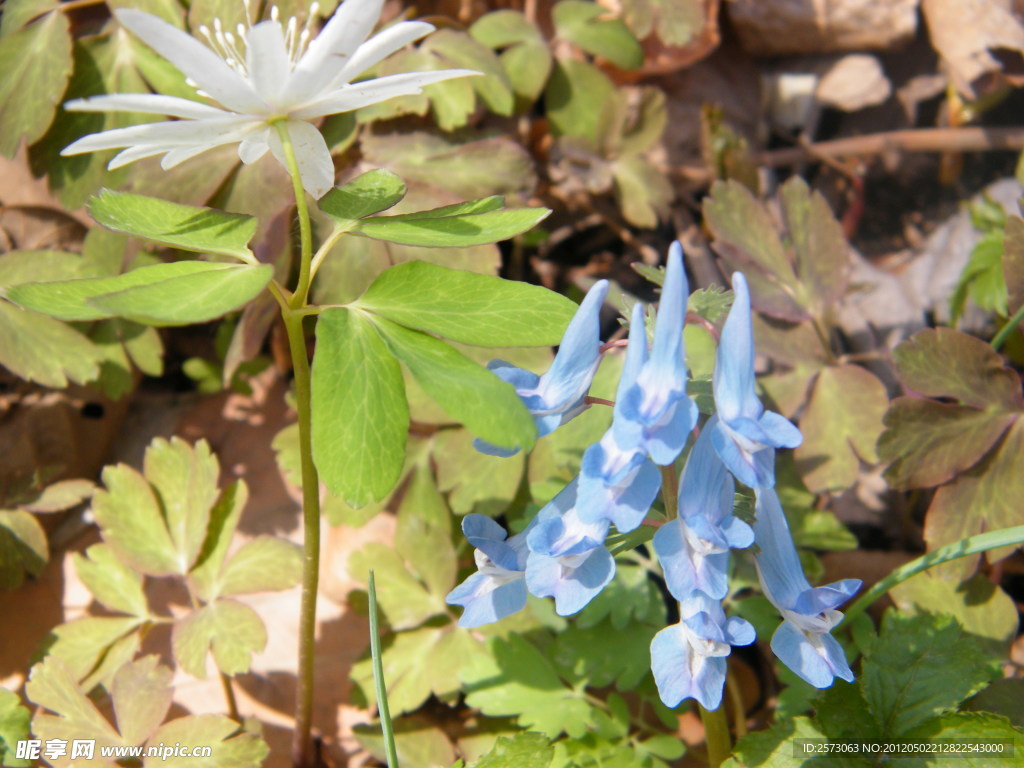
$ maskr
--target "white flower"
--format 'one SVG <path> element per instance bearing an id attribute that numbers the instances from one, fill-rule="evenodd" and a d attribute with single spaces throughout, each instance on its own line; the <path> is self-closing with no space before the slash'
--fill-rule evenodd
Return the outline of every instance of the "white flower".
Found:
<path id="1" fill-rule="evenodd" d="M 367 40 L 379 17 L 383 0 L 346 0 L 317 36 L 311 39 L 308 22 L 301 31 L 293 17 L 283 26 L 274 7 L 270 20 L 228 31 L 217 21 L 213 29 L 199 28 L 210 47 L 154 16 L 137 10 L 114 10 L 117 20 L 185 74 L 197 93 L 219 103 L 223 108 L 173 96 L 149 94 L 109 94 L 71 101 L 64 106 L 67 110 L 91 112 L 126 111 L 168 115 L 179 120 L 126 127 L 85 136 L 62 150 L 64 156 L 109 149 L 123 149 L 107 166 L 113 169 L 144 158 L 162 154 L 161 166 L 166 170 L 213 147 L 239 142 L 239 158 L 245 163 L 255 162 L 269 149 L 284 166 L 284 152 L 274 123 L 285 123 L 294 148 L 304 188 L 318 199 L 334 185 L 334 168 L 326 142 L 312 121 L 327 115 L 349 111 L 397 96 L 419 93 L 423 85 L 478 73 L 471 70 L 445 70 L 398 74 L 355 83 L 349 82 L 395 51 L 435 29 L 426 22 L 398 22 Z M 315 3 L 309 17 L 317 15 Z"/>

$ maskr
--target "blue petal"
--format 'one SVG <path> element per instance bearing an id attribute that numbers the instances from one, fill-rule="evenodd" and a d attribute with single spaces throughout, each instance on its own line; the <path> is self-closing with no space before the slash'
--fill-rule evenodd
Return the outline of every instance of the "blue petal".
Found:
<path id="1" fill-rule="evenodd" d="M 756 518 L 753 528 L 756 542 L 760 550 L 755 558 L 762 586 L 769 599 L 778 609 L 795 610 L 797 599 L 811 588 L 805 576 L 783 511 L 777 495 L 773 489 L 758 489 L 756 501 Z"/>
<path id="2" fill-rule="evenodd" d="M 696 658 L 683 627 L 677 624 L 667 627 L 656 634 L 651 643 L 651 666 L 661 699 L 665 705 L 674 708 L 687 698 L 694 698 L 709 710 L 716 710 L 721 703 L 726 673 L 726 660 L 722 657 L 704 657 Z"/>
<path id="3" fill-rule="evenodd" d="M 666 423 L 649 427 L 646 432 L 646 447 L 651 458 L 656 465 L 667 466 L 674 462 L 682 451 L 696 423 L 699 413 L 696 404 L 685 395 L 671 406 L 670 416 Z"/>
<path id="4" fill-rule="evenodd" d="M 853 676 L 841 647 L 835 639 L 827 633 L 817 636 L 819 645 L 817 649 L 804 633 L 786 620 L 779 627 L 771 639 L 771 647 L 781 662 L 806 682 L 819 689 L 829 687 L 836 676 L 852 682 Z"/>
<path id="5" fill-rule="evenodd" d="M 735 490 L 735 485 L 725 466 L 714 449 L 713 436 L 718 424 L 717 416 L 713 416 L 702 429 L 690 453 L 681 477 L 678 496 L 679 512 L 681 516 L 704 515 L 714 522 L 720 520 L 732 509 Z"/>
<path id="6" fill-rule="evenodd" d="M 682 262 L 682 248 L 679 242 L 673 242 L 669 250 L 666 268 L 664 285 L 659 303 L 651 356 L 652 366 L 656 373 L 666 376 L 682 375 L 685 380 L 685 355 L 683 343 L 683 331 L 685 320 L 688 286 L 685 272 Z"/>
<path id="7" fill-rule="evenodd" d="M 510 384 L 517 390 L 532 390 L 536 388 L 541 378 L 536 374 L 500 359 L 494 359 L 487 364 L 487 368 L 499 378 Z"/>
<path id="8" fill-rule="evenodd" d="M 578 563 L 574 565 L 567 564 L 566 559 L 530 553 L 526 570 L 526 583 L 530 593 L 540 597 L 555 597 L 557 614 L 564 616 L 576 613 L 588 604 L 614 577 L 615 565 L 611 554 L 603 547 L 599 547 L 586 556 Z"/>
<path id="9" fill-rule="evenodd" d="M 742 450 L 727 430 L 724 424 L 719 422 L 712 431 L 711 437 L 714 448 L 722 462 L 738 481 L 752 488 L 760 487 L 758 476 L 752 456 Z"/>
<path id="10" fill-rule="evenodd" d="M 587 294 L 566 330 L 552 366 L 540 379 L 536 390 L 551 409 L 562 409 L 580 399 L 589 389 L 600 359 L 600 312 L 609 288 L 609 281 L 603 280 L 595 284 Z"/>
<path id="11" fill-rule="evenodd" d="M 660 489 L 661 477 L 659 470 L 641 453 L 619 451 L 614 441 L 614 435 L 609 431 L 601 441 L 590 446 L 584 454 L 579 483 L 579 496 L 576 509 L 581 520 L 588 522 L 611 521 L 621 533 L 633 530 L 641 523 Z M 606 473 L 606 464 L 611 465 L 610 479 Z M 614 456 L 609 456 L 610 451 L 619 452 Z"/>
<path id="12" fill-rule="evenodd" d="M 735 516 L 729 515 L 721 522 L 721 529 L 726 540 L 730 548 L 739 549 L 744 549 L 750 546 L 755 540 L 753 529 L 746 523 Z"/>
<path id="13" fill-rule="evenodd" d="M 507 458 L 515 455 L 519 452 L 519 448 L 511 449 L 505 448 L 491 444 L 479 438 L 474 438 L 472 445 L 478 452 L 495 457 Z"/>
<path id="14" fill-rule="evenodd" d="M 759 419 L 759 425 L 769 439 L 769 444 L 777 448 L 795 448 L 802 444 L 802 434 L 799 429 L 783 416 L 771 411 L 765 411 Z"/>
<path id="15" fill-rule="evenodd" d="M 743 273 L 736 272 L 733 276 L 734 301 L 722 330 L 718 348 L 713 376 L 713 389 L 717 413 L 723 420 L 730 421 L 738 417 L 758 419 L 764 409 L 756 396 L 754 380 L 754 346 L 749 293 Z"/>
<path id="16" fill-rule="evenodd" d="M 495 622 L 524 608 L 526 604 L 527 591 L 524 579 L 519 579 L 488 589 L 490 578 L 477 572 L 447 595 L 446 602 L 453 605 L 461 605 L 466 609 L 458 622 L 460 626 L 470 628 Z"/>
<path id="17" fill-rule="evenodd" d="M 810 616 L 834 610 L 851 598 L 860 588 L 863 582 L 858 579 L 845 579 L 829 585 L 810 589 L 800 594 L 795 602 L 793 610 L 797 613 Z"/>
<path id="18" fill-rule="evenodd" d="M 747 620 L 737 617 L 732 617 L 727 620 L 725 630 L 725 634 L 730 645 L 737 646 L 744 646 L 752 644 L 756 638 L 756 633 L 754 628 Z"/>

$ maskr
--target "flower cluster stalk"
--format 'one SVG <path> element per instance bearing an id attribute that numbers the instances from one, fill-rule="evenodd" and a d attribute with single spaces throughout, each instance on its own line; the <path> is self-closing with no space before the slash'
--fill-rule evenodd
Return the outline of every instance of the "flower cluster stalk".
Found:
<path id="1" fill-rule="evenodd" d="M 316 612 L 319 569 L 320 531 L 319 477 L 313 460 L 311 437 L 312 420 L 311 375 L 303 323 L 309 288 L 312 250 L 310 218 L 297 162 L 288 132 L 279 124 L 275 126 L 280 136 L 288 170 L 293 183 L 300 233 L 300 263 L 298 284 L 290 299 L 280 305 L 287 335 L 294 375 L 294 391 L 298 420 L 303 502 L 303 572 L 299 632 L 299 652 L 295 723 L 292 746 L 293 764 L 298 768 L 310 765 L 311 753 L 310 737 L 313 705 Z"/>

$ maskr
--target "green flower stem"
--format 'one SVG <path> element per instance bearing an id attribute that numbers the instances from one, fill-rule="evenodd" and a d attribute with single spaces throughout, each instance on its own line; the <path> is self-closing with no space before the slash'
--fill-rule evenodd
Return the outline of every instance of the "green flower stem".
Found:
<path id="1" fill-rule="evenodd" d="M 222 671 L 220 674 L 221 681 L 229 711 L 229 717 L 239 723 L 243 722 L 239 712 L 231 678 Z"/>
<path id="2" fill-rule="evenodd" d="M 283 118 L 273 124 L 281 141 L 286 163 L 292 182 L 300 228 L 300 271 L 297 285 L 289 305 L 294 309 L 306 307 L 311 280 L 312 245 L 311 228 L 308 205 L 292 143 L 286 127 L 286 122 Z"/>
<path id="3" fill-rule="evenodd" d="M 942 547 L 897 568 L 867 591 L 845 611 L 847 623 L 862 614 L 868 607 L 894 587 L 915 575 L 937 565 L 959 558 L 976 554 L 1003 546 L 1024 544 L 1024 525 L 1022 525 L 972 536 Z"/>
<path id="4" fill-rule="evenodd" d="M 370 642 L 374 683 L 383 736 L 388 768 L 399 768 L 396 746 L 383 672 L 382 653 L 380 646 L 378 611 L 374 573 L 372 568 L 369 573 L 368 591 L 369 599 Z"/>
<path id="5" fill-rule="evenodd" d="M 702 705 L 698 704 L 705 731 L 705 741 L 708 754 L 708 762 L 711 768 L 719 768 L 729 757 L 731 753 L 731 741 L 724 705 L 713 711 L 706 710 Z"/>
<path id="6" fill-rule="evenodd" d="M 1002 346 L 1008 337 L 1021 321 L 1024 320 L 1024 304 L 1022 304 L 992 340 L 991 345 L 997 352 Z"/>
<path id="7" fill-rule="evenodd" d="M 711 712 L 698 704 L 705 731 L 709 765 L 713 768 L 718 768 L 731 754 L 731 738 L 724 705 Z M 661 491 L 668 521 L 678 517 L 678 478 L 674 465 L 660 467 L 662 479 Z"/>
<path id="8" fill-rule="evenodd" d="M 294 292 L 281 307 L 293 365 L 295 402 L 298 415 L 299 443 L 303 498 L 304 561 L 299 634 L 299 658 L 295 726 L 292 745 L 293 764 L 298 768 L 311 765 L 312 754 L 310 737 L 313 705 L 316 611 L 319 570 L 320 532 L 319 478 L 312 456 L 311 433 L 312 418 L 310 365 L 303 323 L 310 285 L 312 248 L 310 218 L 304 190 L 290 137 L 283 122 L 273 124 L 281 141 L 295 196 L 300 232 L 300 267 L 298 284 Z M 274 295 L 280 301 L 285 297 L 278 289 Z"/>

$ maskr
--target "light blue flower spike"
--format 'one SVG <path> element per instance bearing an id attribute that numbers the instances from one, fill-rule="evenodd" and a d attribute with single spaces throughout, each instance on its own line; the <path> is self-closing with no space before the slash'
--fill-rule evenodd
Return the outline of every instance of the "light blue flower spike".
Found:
<path id="1" fill-rule="evenodd" d="M 642 426 L 628 420 L 623 413 L 624 396 L 633 386 L 648 357 L 643 307 L 637 303 L 633 309 L 626 357 L 617 392 L 612 426 L 598 443 L 593 444 L 584 452 L 579 480 L 578 515 L 586 522 L 611 522 L 621 533 L 633 530 L 641 523 L 658 493 L 661 483 L 660 472 L 647 456 L 642 443 Z"/>
<path id="2" fill-rule="evenodd" d="M 470 514 L 463 519 L 462 529 L 470 544 L 475 548 L 474 555 L 478 570 L 448 594 L 445 601 L 449 604 L 462 606 L 465 610 L 458 625 L 469 628 L 495 622 L 524 608 L 526 604 L 527 594 L 525 572 L 528 553 L 526 541 L 530 528 L 510 538 L 502 527 L 484 515 Z"/>
<path id="3" fill-rule="evenodd" d="M 696 422 L 699 410 L 686 393 L 687 374 L 683 338 L 688 292 L 688 287 L 682 261 L 682 249 L 679 243 L 673 243 L 668 256 L 665 281 L 658 310 L 651 353 L 639 372 L 633 385 L 620 395 L 622 418 L 617 419 L 615 427 L 620 444 L 626 444 L 636 434 L 642 447 L 656 464 L 664 466 L 672 463 L 682 450 Z M 631 331 L 630 346 L 635 342 Z"/>
<path id="4" fill-rule="evenodd" d="M 774 487 L 775 448 L 796 448 L 802 441 L 802 435 L 794 425 L 777 413 L 765 411 L 755 392 L 754 345 L 749 291 L 743 273 L 736 272 L 733 276 L 734 301 L 722 330 L 713 377 L 713 389 L 718 420 L 713 437 L 715 450 L 736 479 L 753 489 Z"/>
<path id="5" fill-rule="evenodd" d="M 548 371 L 540 376 L 501 360 L 493 360 L 487 367 L 497 376 L 512 385 L 534 418 L 540 438 L 547 435 L 586 409 L 585 400 L 600 362 L 600 312 L 609 288 L 609 281 L 603 280 L 596 283 L 586 295 L 566 330 L 554 360 Z M 519 449 L 505 449 L 476 438 L 473 444 L 478 451 L 491 455 L 505 457 L 514 455 Z"/>
<path id="6" fill-rule="evenodd" d="M 836 609 L 858 591 L 863 582 L 855 579 L 842 580 L 823 587 L 812 588 L 804 574 L 778 497 L 773 489 L 759 489 L 757 493 L 756 520 L 753 528 L 759 552 L 755 557 L 761 588 L 785 620 L 772 637 L 771 648 L 783 663 L 812 686 L 823 688 L 830 686 L 835 677 L 852 682 L 853 676 L 841 647 L 829 632 L 843 620 L 843 614 Z"/>
<path id="7" fill-rule="evenodd" d="M 536 526 L 530 531 L 527 541 L 529 550 L 526 568 L 526 582 L 529 592 L 539 597 L 554 597 L 557 614 L 565 616 L 576 613 L 588 604 L 614 577 L 615 569 L 614 559 L 603 544 L 608 530 L 608 522 L 584 523 L 576 512 L 578 481 L 574 480 L 538 513 Z"/>
<path id="8" fill-rule="evenodd" d="M 680 622 L 658 632 L 651 643 L 652 670 L 661 700 L 669 707 L 676 707 L 686 698 L 696 699 L 705 709 L 714 710 L 720 706 L 726 677 L 726 657 L 731 653 L 731 645 L 749 645 L 755 638 L 753 627 L 747 621 L 735 617 L 727 620 L 720 603 L 698 593 L 680 603 Z"/>
<path id="9" fill-rule="evenodd" d="M 712 598 L 721 599 L 728 593 L 728 549 L 748 547 L 753 541 L 753 532 L 747 524 L 732 515 L 734 490 L 733 480 L 713 448 L 711 437 L 714 430 L 715 416 L 702 431 L 691 452 L 682 476 L 679 491 L 679 517 L 661 526 L 655 535 L 653 545 L 663 568 L 667 586 L 677 600 L 683 600 L 694 591 L 699 591 Z"/>

